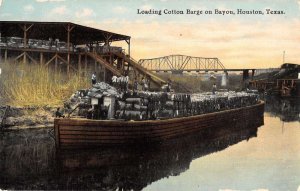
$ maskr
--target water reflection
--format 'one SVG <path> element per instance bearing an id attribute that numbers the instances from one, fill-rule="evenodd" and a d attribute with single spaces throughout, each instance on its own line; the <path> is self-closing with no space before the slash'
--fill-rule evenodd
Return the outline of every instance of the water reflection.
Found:
<path id="1" fill-rule="evenodd" d="M 74 189 L 73 185 L 80 185 L 80 188 L 113 189 L 140 190 L 151 183 L 168 176 L 176 176 L 187 170 L 192 160 L 208 154 L 222 150 L 243 140 L 256 136 L 257 131 L 257 127 L 253 127 L 245 129 L 234 129 L 230 128 L 216 130 L 215 132 L 203 132 L 196 136 L 188 137 L 148 148 L 122 149 L 112 148 L 99 151 L 62 152 L 60 155 L 61 166 L 64 182 L 69 182 L 69 185 L 64 185 L 68 189 Z M 74 176 L 76 169 L 79 173 Z"/>
<path id="2" fill-rule="evenodd" d="M 189 169 L 192 160 L 208 154 L 222 150 L 243 140 L 247 140 L 257 135 L 257 130 L 259 125 L 245 127 L 241 124 L 240 126 L 226 127 L 212 131 L 207 130 L 195 135 L 181 138 L 144 148 L 138 145 L 134 148 L 103 148 L 95 150 L 67 151 L 56 152 L 53 141 L 47 135 L 47 129 L 31 130 L 24 130 L 16 132 L 8 132 L 2 135 L 2 139 L 0 151 L 1 157 L 1 164 L 0 187 L 6 189 L 88 189 L 111 190 L 140 190 L 153 182 L 165 177 L 176 176 Z"/>
<path id="3" fill-rule="evenodd" d="M 266 103 L 265 112 L 269 113 L 273 116 L 278 117 L 282 120 L 280 121 L 289 122 L 296 121 L 300 121 L 300 99 L 298 98 L 286 98 L 280 99 L 279 97 L 273 96 L 269 96 L 271 97 L 267 97 L 265 101 Z"/>

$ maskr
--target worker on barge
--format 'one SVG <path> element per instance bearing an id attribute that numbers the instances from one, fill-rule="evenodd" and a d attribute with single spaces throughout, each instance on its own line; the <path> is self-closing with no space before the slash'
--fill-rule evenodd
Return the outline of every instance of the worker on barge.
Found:
<path id="1" fill-rule="evenodd" d="M 92 75 L 91 82 L 92 80 L 92 85 L 96 84 L 96 74 L 95 71 Z"/>

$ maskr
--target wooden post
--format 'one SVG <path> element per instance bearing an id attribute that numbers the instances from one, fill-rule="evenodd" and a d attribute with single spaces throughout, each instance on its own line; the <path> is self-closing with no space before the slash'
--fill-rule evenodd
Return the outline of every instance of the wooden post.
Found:
<path id="1" fill-rule="evenodd" d="M 131 58 L 131 43 L 129 38 L 129 45 L 128 50 L 129 54 L 129 58 Z"/>
<path id="2" fill-rule="evenodd" d="M 7 57 L 8 53 L 6 48 L 5 50 L 4 55 L 4 60 L 5 64 L 7 61 Z"/>
<path id="3" fill-rule="evenodd" d="M 104 80 L 102 81 L 106 82 L 106 68 L 105 67 L 101 67 L 103 68 L 103 74 Z"/>
<path id="4" fill-rule="evenodd" d="M 67 61 L 67 73 L 69 77 L 70 65 L 70 30 L 71 32 L 70 28 L 70 24 L 68 24 L 67 33 L 67 44 L 68 48 Z"/>
<path id="5" fill-rule="evenodd" d="M 25 23 L 23 28 L 24 36 L 23 40 L 24 48 L 28 47 L 27 46 L 27 27 Z"/>
<path id="6" fill-rule="evenodd" d="M 80 77 L 81 74 L 81 54 L 79 54 L 78 57 L 78 73 Z"/>
<path id="7" fill-rule="evenodd" d="M 131 55 L 130 51 L 131 53 L 130 48 L 130 38 L 124 41 L 126 41 L 128 45 L 128 53 L 130 59 Z"/>
<path id="8" fill-rule="evenodd" d="M 55 59 L 55 74 L 57 74 L 58 63 L 58 59 L 57 54 L 56 52 Z"/>
<path id="9" fill-rule="evenodd" d="M 110 56 L 109 60 L 110 58 L 109 62 L 113 67 L 113 63 L 112 54 L 110 52 Z"/>
<path id="10" fill-rule="evenodd" d="M 125 68 L 124 63 L 125 62 L 123 58 L 122 59 L 122 64 L 121 69 L 123 74 L 125 74 L 124 69 Z"/>
<path id="11" fill-rule="evenodd" d="M 24 48 L 27 48 L 27 31 L 34 25 L 32 24 L 28 27 L 27 28 L 27 24 L 23 24 L 25 25 L 23 27 L 19 26 L 23 29 L 23 42 Z M 26 52 L 24 52 L 23 59 L 23 63 L 26 63 L 26 59 L 27 61 L 26 56 Z"/>
<path id="12" fill-rule="evenodd" d="M 67 26 L 67 44 L 68 48 L 67 61 L 67 72 L 69 78 L 70 76 L 69 77 L 70 68 L 70 34 L 73 29 L 75 26 L 70 27 L 72 26 L 69 24 Z"/>
<path id="13" fill-rule="evenodd" d="M 43 65 L 43 61 L 44 63 L 43 58 L 43 52 L 40 52 L 40 65 Z"/>
<path id="14" fill-rule="evenodd" d="M 24 52 L 23 57 L 23 62 L 25 65 L 27 58 L 26 56 L 27 56 L 26 53 L 27 52 Z"/>
<path id="15" fill-rule="evenodd" d="M 28 28 L 27 24 L 23 24 L 25 25 L 23 27 L 19 26 L 23 29 L 23 34 L 24 34 L 23 38 L 23 42 L 24 48 L 27 48 L 27 34 L 28 30 L 35 24 L 31 24 Z"/>
<path id="16" fill-rule="evenodd" d="M 85 59 L 84 63 L 85 73 L 85 77 L 87 77 L 87 54 L 85 52 Z"/>

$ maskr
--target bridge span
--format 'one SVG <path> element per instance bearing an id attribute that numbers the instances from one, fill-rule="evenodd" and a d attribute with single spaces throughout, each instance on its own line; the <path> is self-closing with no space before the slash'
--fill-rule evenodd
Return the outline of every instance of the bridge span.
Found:
<path id="1" fill-rule="evenodd" d="M 253 77 L 256 69 L 254 68 L 236 69 L 232 69 L 226 68 L 218 58 L 195 57 L 183 55 L 170 55 L 168 56 L 161 57 L 149 59 L 140 59 L 138 62 L 141 66 L 152 72 L 170 72 L 174 74 L 181 74 L 184 72 L 226 72 L 224 73 L 233 72 L 243 72 L 243 79 L 248 79 L 250 70 Z"/>

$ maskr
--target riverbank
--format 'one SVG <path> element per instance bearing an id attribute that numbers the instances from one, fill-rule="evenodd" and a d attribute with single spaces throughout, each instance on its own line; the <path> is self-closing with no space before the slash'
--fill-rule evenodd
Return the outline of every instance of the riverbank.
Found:
<path id="1" fill-rule="evenodd" d="M 49 127 L 53 126 L 54 118 L 54 116 L 56 108 L 48 107 L 10 107 L 7 112 L 7 114 L 4 123 L 5 128 L 10 129 L 17 129 L 34 128 L 45 127 Z"/>

